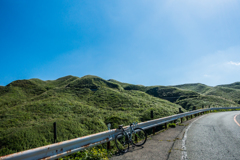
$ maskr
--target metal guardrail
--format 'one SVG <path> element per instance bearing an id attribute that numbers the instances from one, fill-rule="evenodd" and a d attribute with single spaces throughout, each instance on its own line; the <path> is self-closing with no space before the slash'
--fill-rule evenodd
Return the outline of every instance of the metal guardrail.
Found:
<path id="1" fill-rule="evenodd" d="M 57 143 L 28 150 L 8 155 L 0 157 L 0 160 L 26 160 L 41 159 L 45 160 L 52 159 L 56 159 L 61 157 L 66 156 L 93 146 L 108 142 L 112 140 L 114 140 L 115 136 L 121 131 L 117 129 L 114 129 L 106 131 L 86 136 L 65 141 Z M 154 127 L 185 117 L 204 112 L 213 110 L 230 109 L 240 109 L 240 107 L 225 107 L 223 108 L 211 108 L 191 111 L 166 117 L 152 120 L 144 122 L 138 123 L 138 127 L 145 129 L 153 128 Z M 126 126 L 123 128 L 127 128 L 130 126 Z"/>

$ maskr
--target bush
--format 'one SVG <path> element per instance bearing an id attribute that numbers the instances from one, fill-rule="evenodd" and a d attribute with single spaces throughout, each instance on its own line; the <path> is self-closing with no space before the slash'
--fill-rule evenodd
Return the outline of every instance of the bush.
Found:
<path id="1" fill-rule="evenodd" d="M 176 127 L 176 124 L 174 123 L 169 123 L 169 127 L 174 128 Z"/>
<path id="2" fill-rule="evenodd" d="M 94 147 L 93 148 L 78 152 L 74 154 L 61 158 L 59 159 L 62 160 L 67 160 L 71 159 L 78 160 L 108 160 L 108 153 L 106 149 L 98 149 Z"/>

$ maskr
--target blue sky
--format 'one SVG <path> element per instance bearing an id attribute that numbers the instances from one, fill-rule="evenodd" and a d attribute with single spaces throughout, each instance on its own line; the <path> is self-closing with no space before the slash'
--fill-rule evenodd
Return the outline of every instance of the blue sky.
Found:
<path id="1" fill-rule="evenodd" d="M 103 1 L 97 0 L 53 0 L 49 1 L 45 0 L 10 0 L 0 0 L 0 85 L 4 86 L 15 80 L 22 79 L 38 78 L 44 80 L 52 80 L 69 75 L 81 77 L 85 75 L 95 75 L 107 79 L 115 79 L 119 81 L 135 84 L 150 85 L 174 85 L 188 83 L 202 83 L 212 86 L 240 81 L 240 0 L 203 0 L 199 1 L 185 0 L 180 1 L 172 0 L 161 1 L 157 0 L 150 0 L 146 1 L 140 0 L 107 0 Z"/>

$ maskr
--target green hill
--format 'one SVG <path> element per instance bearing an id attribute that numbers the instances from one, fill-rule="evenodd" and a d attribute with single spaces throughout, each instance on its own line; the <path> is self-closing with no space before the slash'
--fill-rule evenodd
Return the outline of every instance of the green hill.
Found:
<path id="1" fill-rule="evenodd" d="M 181 106 L 159 98 L 150 95 L 144 92 L 135 90 L 124 90 L 120 84 L 112 81 L 107 81 L 99 77 L 93 76 L 85 76 L 81 78 L 72 76 L 68 76 L 51 81 L 43 81 L 38 79 L 22 80 L 18 80 L 11 83 L 6 86 L 0 88 L 0 117 L 1 121 L 0 126 L 0 156 L 53 143 L 53 123 L 57 122 L 58 141 L 61 141 L 83 136 L 102 131 L 107 130 L 106 122 L 112 122 L 112 128 L 116 128 L 120 124 L 127 125 L 135 121 L 145 121 L 150 119 L 150 111 L 154 109 L 154 117 L 158 118 L 176 114 Z"/>
<path id="2" fill-rule="evenodd" d="M 207 95 L 212 95 L 224 98 L 230 100 L 235 101 L 233 102 L 239 103 L 240 101 L 240 90 L 238 89 L 229 88 L 225 87 L 217 86 L 213 88 L 209 90 L 207 90 L 209 91 L 204 94 Z"/>
<path id="3" fill-rule="evenodd" d="M 193 84 L 187 84 L 172 86 L 154 86 L 132 85 L 134 84 L 125 85 L 124 89 L 127 90 L 136 90 L 144 92 L 155 97 L 156 97 L 167 100 L 173 103 L 181 105 L 181 106 L 187 110 L 192 110 L 194 106 L 198 109 L 199 109 L 203 107 L 218 107 L 237 106 L 240 101 L 239 91 L 235 89 L 219 87 L 211 87 L 203 84 L 197 83 Z"/>
<path id="4" fill-rule="evenodd" d="M 210 108 L 217 107 L 230 107 L 237 106 L 239 105 L 230 100 L 220 97 L 218 97 L 210 95 L 206 96 L 202 95 L 200 95 L 196 97 L 182 97 L 178 99 L 175 103 L 180 105 L 187 110 L 192 110 L 194 106 L 196 109 L 207 108 L 212 107 Z"/>
<path id="5" fill-rule="evenodd" d="M 174 87 L 181 89 L 189 90 L 199 93 L 203 94 L 204 93 L 211 89 L 212 87 L 199 83 L 195 83 L 191 84 L 185 84 L 173 86 Z"/>
<path id="6" fill-rule="evenodd" d="M 223 85 L 217 85 L 220 87 L 224 87 L 236 89 L 240 89 L 240 82 L 235 82 L 235 83 Z"/>
<path id="7" fill-rule="evenodd" d="M 177 88 L 171 87 L 161 86 L 157 86 L 159 87 L 155 87 L 148 90 L 145 92 L 153 96 L 163 99 L 169 100 L 171 102 L 175 102 L 181 97 L 195 97 L 199 95 L 198 93 L 191 91 L 185 90 L 181 90 Z"/>

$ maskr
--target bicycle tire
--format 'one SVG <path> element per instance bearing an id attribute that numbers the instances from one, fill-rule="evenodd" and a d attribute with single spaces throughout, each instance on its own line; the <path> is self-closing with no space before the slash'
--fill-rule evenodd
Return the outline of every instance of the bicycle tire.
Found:
<path id="1" fill-rule="evenodd" d="M 140 128 L 135 128 L 133 134 L 132 132 L 132 137 L 133 141 L 132 141 L 135 146 L 142 146 L 144 143 L 145 145 L 145 143 L 147 139 L 147 133 L 145 132 L 146 131 Z"/>
<path id="2" fill-rule="evenodd" d="M 128 151 L 129 150 L 129 146 L 128 137 L 122 133 L 120 133 L 116 136 L 115 141 L 116 146 L 120 152 L 124 153 Z"/>

